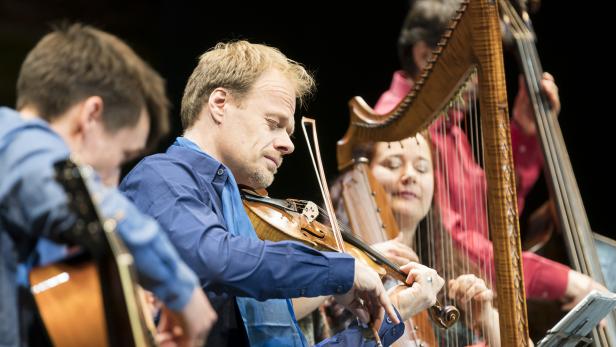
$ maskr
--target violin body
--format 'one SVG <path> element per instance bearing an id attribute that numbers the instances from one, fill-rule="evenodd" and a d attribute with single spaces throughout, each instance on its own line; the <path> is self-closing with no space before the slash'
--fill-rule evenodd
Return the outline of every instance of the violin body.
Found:
<path id="1" fill-rule="evenodd" d="M 245 199 L 244 206 L 247 213 L 259 238 L 264 240 L 277 241 L 286 241 L 291 240 L 301 242 L 313 248 L 324 251 L 338 251 L 335 240 L 329 228 L 316 221 L 309 223 L 303 214 L 292 214 L 286 211 L 273 209 L 265 203 L 255 202 L 250 202 Z M 418 314 L 405 323 L 405 334 L 410 340 L 413 333 L 426 346 L 437 346 L 435 336 L 427 309 Z M 378 264 L 366 253 L 350 243 L 345 241 L 344 246 L 345 251 L 356 259 L 365 263 L 378 273 L 381 278 L 388 275 L 404 283 L 407 278 L 396 271 L 387 271 L 387 268 Z"/>
<path id="2" fill-rule="evenodd" d="M 339 246 L 330 228 L 315 220 L 316 216 L 313 210 L 318 208 L 313 203 L 296 200 L 285 200 L 273 199 L 261 196 L 252 191 L 242 189 L 242 196 L 245 210 L 259 238 L 272 241 L 298 241 L 318 250 L 327 251 L 344 251 L 373 269 L 382 278 L 386 275 L 406 284 L 406 274 L 393 264 L 358 238 L 347 232 L 343 232 L 344 241 L 342 247 Z M 426 323 L 413 325 L 410 331 L 417 331 L 421 329 L 431 329 L 431 324 L 424 318 L 428 316 L 442 328 L 448 328 L 457 322 L 460 314 L 456 307 L 451 306 L 443 307 L 438 302 L 428 310 L 419 315 Z M 423 339 L 427 342 L 436 342 L 433 332 Z"/>
<path id="3" fill-rule="evenodd" d="M 340 251 L 337 246 L 333 234 L 329 228 L 317 221 L 309 222 L 305 216 L 301 214 L 293 214 L 288 211 L 276 209 L 272 209 L 271 206 L 264 202 L 249 201 L 244 198 L 244 206 L 247 213 L 259 238 L 263 240 L 267 240 L 276 242 L 289 240 L 301 242 L 313 248 L 323 251 Z M 386 269 L 379 265 L 364 252 L 349 243 L 345 242 L 344 247 L 345 251 L 355 258 L 362 261 L 373 269 L 382 277 L 388 275 L 396 276 L 400 280 L 400 275 L 393 272 L 388 273 Z M 406 278 L 401 279 L 404 282 Z"/>

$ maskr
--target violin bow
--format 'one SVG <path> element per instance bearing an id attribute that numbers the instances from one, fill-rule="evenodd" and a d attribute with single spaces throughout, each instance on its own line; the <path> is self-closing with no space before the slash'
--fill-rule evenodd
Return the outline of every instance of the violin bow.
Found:
<path id="1" fill-rule="evenodd" d="M 306 117 L 302 117 L 301 122 L 302 128 L 316 175 L 321 193 L 329 216 L 331 226 L 336 242 L 338 248 L 340 252 L 345 252 L 343 239 L 335 213 L 333 206 L 322 163 L 317 133 L 316 130 L 316 120 Z M 382 343 L 378 334 L 378 330 L 373 321 L 370 323 L 370 327 L 372 334 L 377 346 L 381 347 Z M 313 150 L 310 137 L 308 133 L 307 126 L 311 127 L 312 140 L 314 143 L 314 150 Z"/>
<path id="2" fill-rule="evenodd" d="M 327 183 L 325 176 L 321 158 L 319 144 L 316 129 L 316 120 L 302 116 L 301 124 L 302 122 L 302 129 L 305 137 L 317 178 L 319 186 L 326 209 L 330 219 L 331 226 L 336 242 L 338 248 L 341 252 L 345 252 L 343 238 L 336 217 Z M 314 152 L 312 147 L 310 137 L 307 130 L 307 126 L 311 127 L 312 142 L 314 140 Z"/>

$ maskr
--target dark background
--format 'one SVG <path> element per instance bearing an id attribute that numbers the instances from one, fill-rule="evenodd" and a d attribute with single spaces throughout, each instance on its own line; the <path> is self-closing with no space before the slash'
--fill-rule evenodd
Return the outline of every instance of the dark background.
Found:
<path id="1" fill-rule="evenodd" d="M 371 2 L 304 2 L 266 3 L 262 2 L 202 1 L 198 3 L 175 1 L 79 1 L 75 0 L 19 1 L 0 0 L 0 104 L 14 106 L 16 78 L 21 61 L 40 37 L 49 30 L 51 24 L 65 20 L 80 21 L 97 26 L 123 38 L 167 80 L 168 91 L 173 104 L 173 133 L 160 149 L 167 146 L 180 131 L 179 106 L 184 85 L 195 66 L 199 55 L 219 41 L 242 38 L 275 46 L 288 56 L 306 65 L 316 76 L 318 91 L 299 114 L 317 118 L 324 162 L 329 179 L 336 175 L 335 143 L 343 134 L 348 122 L 347 100 L 356 95 L 362 96 L 372 105 L 389 85 L 392 72 L 397 69 L 396 40 L 400 26 L 408 8 L 408 3 L 404 0 Z M 612 224 L 614 188 L 611 169 L 613 156 L 612 111 L 612 74 L 611 57 L 604 53 L 611 44 L 609 12 L 592 3 L 544 0 L 539 11 L 531 16 L 539 39 L 538 47 L 544 68 L 555 75 L 562 101 L 561 126 L 593 230 L 615 237 L 616 227 Z M 318 199 L 318 192 L 301 133 L 296 134 L 297 151 L 283 165 L 271 190 L 272 196 Z M 512 56 L 505 55 L 510 89 L 515 88 L 517 70 Z M 528 207 L 537 206 L 545 196 L 545 189 L 541 183 L 533 192 Z"/>

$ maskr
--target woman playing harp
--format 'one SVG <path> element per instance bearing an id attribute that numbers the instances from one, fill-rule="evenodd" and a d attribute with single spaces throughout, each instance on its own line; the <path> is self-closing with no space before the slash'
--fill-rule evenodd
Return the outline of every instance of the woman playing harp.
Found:
<path id="1" fill-rule="evenodd" d="M 367 143 L 357 147 L 354 151 L 355 158 L 359 158 L 366 163 L 368 170 L 367 175 L 372 176 L 379 187 L 370 186 L 371 194 L 349 191 L 361 189 L 361 167 L 347 171 L 336 180 L 332 189 L 332 197 L 341 220 L 348 222 L 347 210 L 353 215 L 358 208 L 350 208 L 348 204 L 370 206 L 372 198 L 382 190 L 391 208 L 399 234 L 393 239 L 383 242 L 379 235 L 361 235 L 371 241 L 381 241 L 372 246 L 387 256 L 394 262 L 405 263 L 408 259 L 418 261 L 437 270 L 441 275 L 449 280 L 445 292 L 449 299 L 454 299 L 464 313 L 463 322 L 449 329 L 446 333 L 435 327 L 430 326 L 432 333 L 437 332 L 437 341 L 430 339 L 422 329 L 421 317 L 414 318 L 411 324 L 418 327 L 407 326 L 406 340 L 398 340 L 395 345 L 421 345 L 425 346 L 438 345 L 464 346 L 480 343 L 494 347 L 499 345 L 498 314 L 492 305 L 492 292 L 481 278 L 470 273 L 471 265 L 460 263 L 454 266 L 450 237 L 442 228 L 439 215 L 433 199 L 436 190 L 434 175 L 435 163 L 428 134 L 424 133 L 414 137 L 391 143 L 383 142 Z M 345 328 L 332 318 L 336 331 Z M 363 209 L 364 213 L 369 213 L 369 209 Z M 413 250 L 417 250 L 418 256 Z"/>
<path id="2" fill-rule="evenodd" d="M 464 103 L 458 103 L 457 110 L 450 111 L 448 120 L 433 123 L 430 130 L 439 161 L 435 172 L 440 188 L 437 198 L 446 229 L 454 234 L 454 238 L 470 231 L 476 232 L 475 241 L 467 245 L 470 252 L 481 253 L 482 249 L 491 248 L 491 243 L 487 242 L 488 229 L 485 214 L 485 176 L 481 161 L 482 154 L 477 152 L 478 136 L 477 107 Z M 384 92 L 375 106 L 375 112 L 381 114 L 389 113 L 411 90 L 421 71 L 427 64 L 427 60 L 447 26 L 449 20 L 461 1 L 455 0 L 420 0 L 413 6 L 406 19 L 398 39 L 400 60 L 403 70 L 395 72 L 389 91 Z M 524 266 L 525 293 L 529 298 L 563 301 L 569 308 L 579 301 L 593 288 L 602 287 L 589 278 L 563 265 L 525 251 L 522 255 Z M 541 170 L 542 162 L 539 144 L 537 140 L 532 107 L 529 102 L 525 86 L 521 83 L 513 108 L 511 124 L 511 137 L 516 178 L 518 208 L 521 213 L 526 195 L 535 183 Z M 554 78 L 546 72 L 543 77 L 542 86 L 555 114 L 560 111 L 560 102 Z M 472 95 L 472 90 L 466 93 Z"/>
<path id="3" fill-rule="evenodd" d="M 464 148 L 459 140 L 446 144 L 456 149 L 457 156 L 451 157 L 445 156 L 436 138 L 435 172 L 438 189 L 435 201 L 443 213 L 444 229 L 450 233 L 457 254 L 465 255 L 468 261 L 456 264 L 472 264 L 497 292 L 501 343 L 506 346 L 523 346 L 528 343 L 522 263 L 517 219 L 516 188 L 512 155 L 499 23 L 496 4 L 490 1 L 474 0 L 457 3 L 430 2 L 419 0 L 413 9 L 419 8 L 419 17 L 408 16 L 417 39 L 401 56 L 411 57 L 416 63 L 424 62 L 423 72 L 419 75 L 420 65 L 408 74 L 416 80 L 415 85 L 398 95 L 396 107 L 385 114 L 376 113 L 360 98 L 351 99 L 351 124 L 344 137 L 338 144 L 338 161 L 340 169 L 347 169 L 359 161 L 354 161 L 353 148 L 365 142 L 392 142 L 399 141 L 427 130 L 432 138 L 456 125 L 459 135 L 465 135 L 460 126 L 461 117 L 467 109 L 476 115 L 481 108 L 481 131 L 476 117 L 471 117 L 466 129 L 475 129 L 471 137 L 482 147 L 466 146 L 467 158 L 479 160 L 480 165 L 474 169 L 485 169 L 485 179 L 479 182 L 483 190 L 473 190 L 470 200 L 459 199 L 464 195 L 453 195 L 463 210 L 452 210 L 450 182 L 459 182 L 464 171 L 452 169 Z M 488 228 L 478 231 L 463 228 L 470 214 L 489 225 L 490 236 L 486 235 Z M 470 94 L 480 96 L 478 105 L 461 101 Z M 457 218 L 457 225 L 452 224 L 454 212 L 469 212 Z M 458 8 L 449 25 L 445 24 L 454 8 Z M 436 46 L 434 52 L 430 53 L 431 46 Z"/>

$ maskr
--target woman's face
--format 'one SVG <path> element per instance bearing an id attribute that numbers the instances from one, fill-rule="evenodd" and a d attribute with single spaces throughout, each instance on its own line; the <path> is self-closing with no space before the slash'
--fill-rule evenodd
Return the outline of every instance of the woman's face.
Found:
<path id="1" fill-rule="evenodd" d="M 389 195 L 392 208 L 401 229 L 408 227 L 415 227 L 426 215 L 430 209 L 434 191 L 434 178 L 432 160 L 430 148 L 424 137 L 419 134 L 413 138 L 408 138 L 400 142 L 389 143 L 381 142 L 376 144 L 374 156 L 370 162 L 372 173 L 381 184 Z"/>

